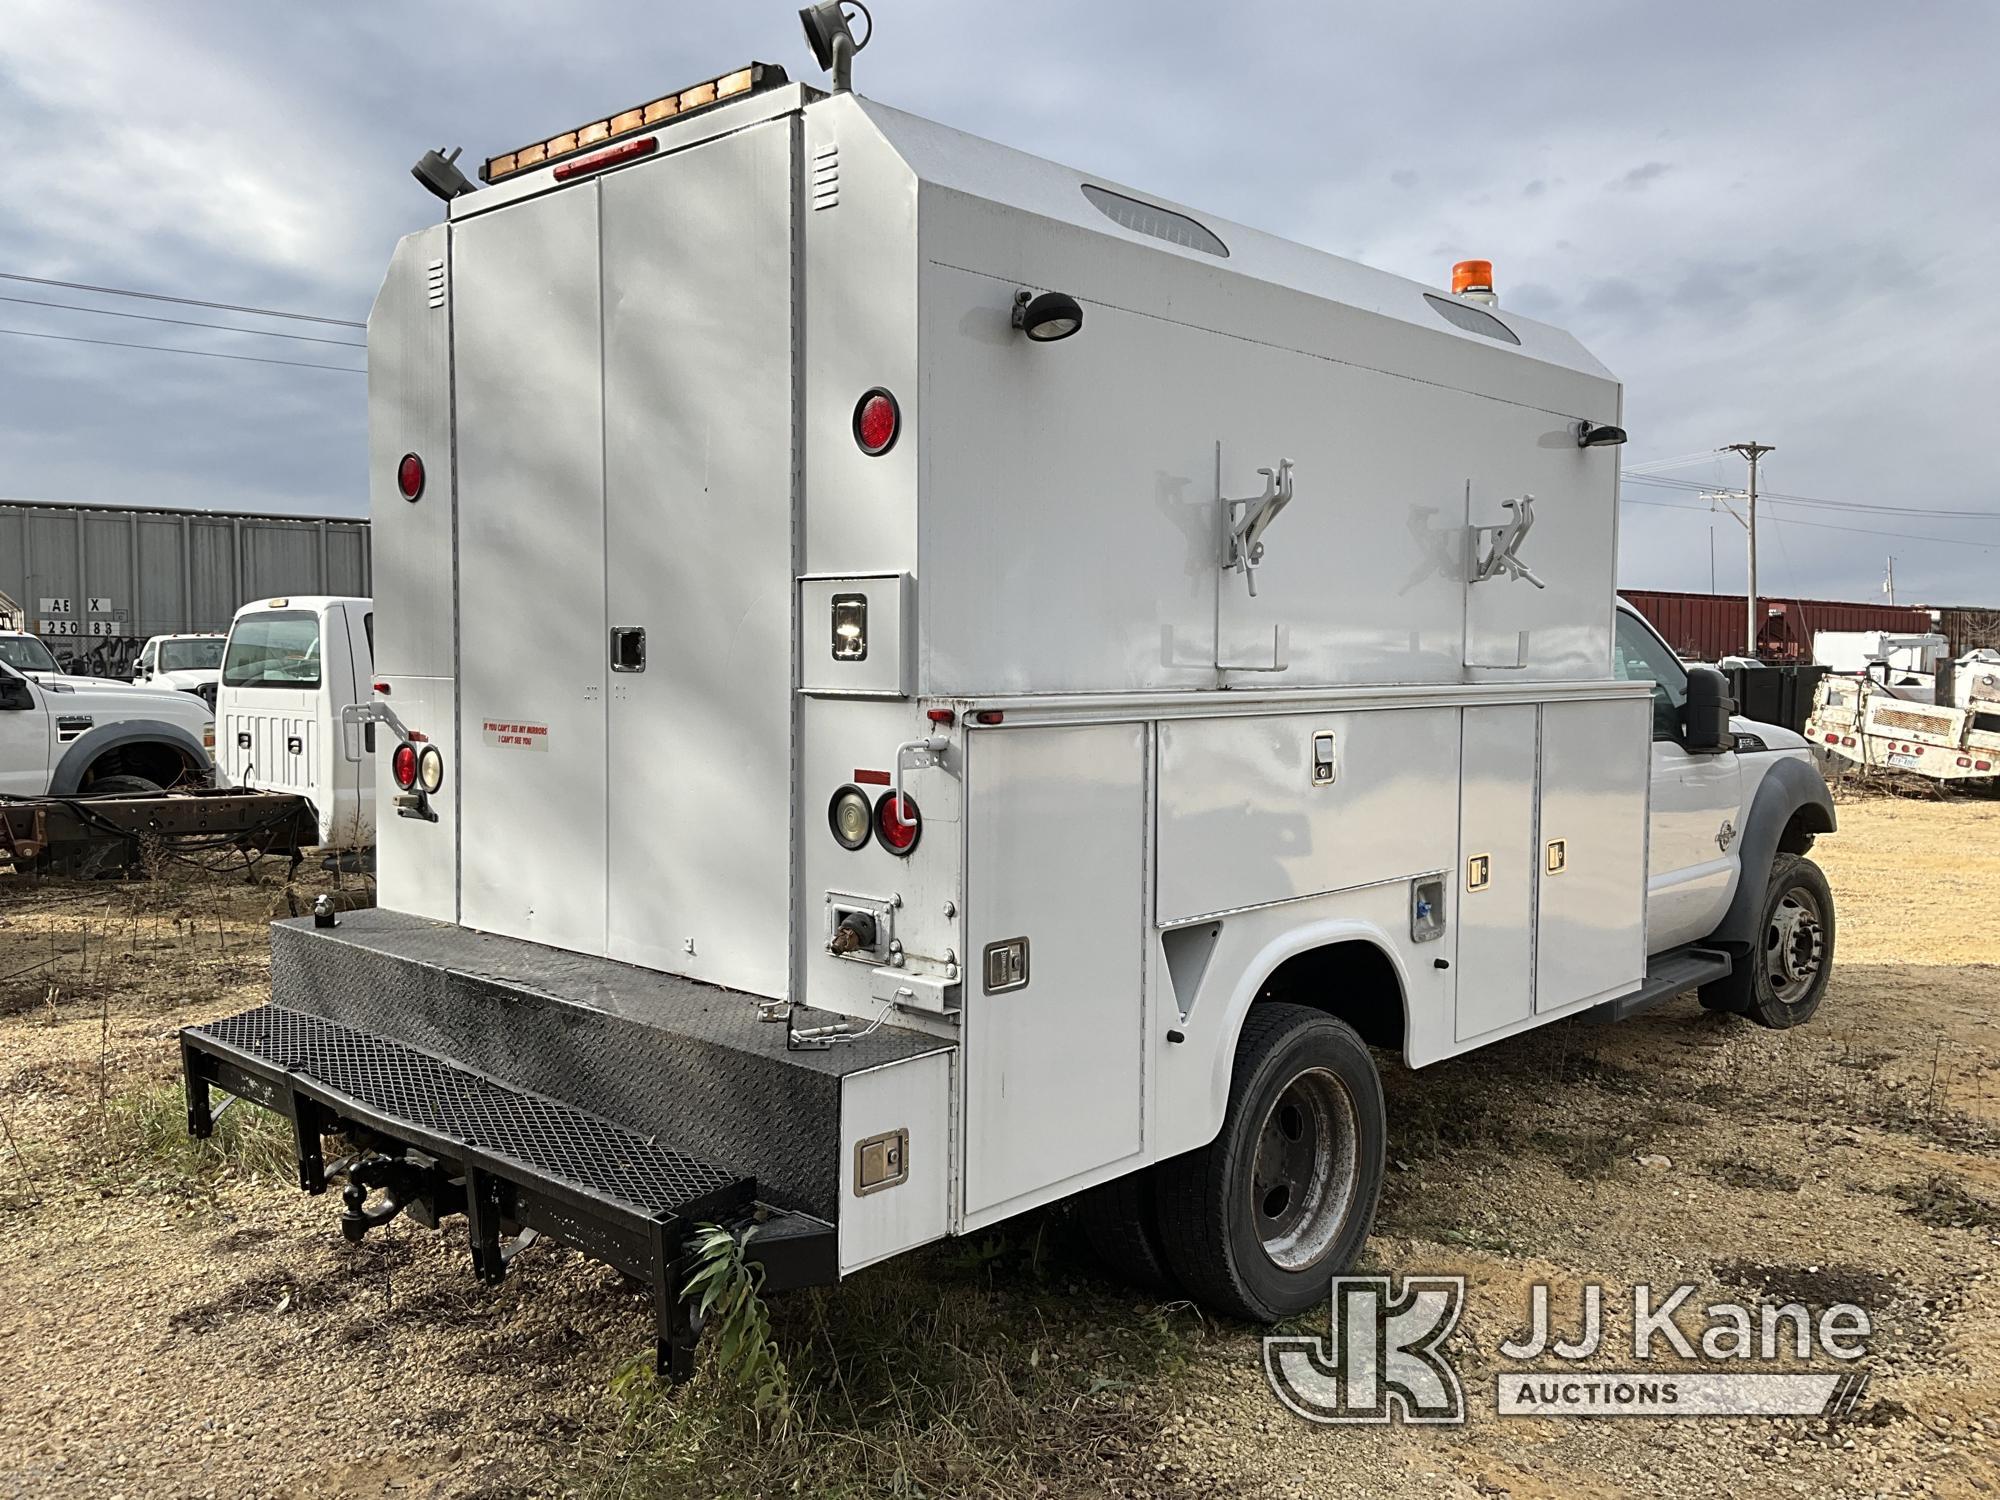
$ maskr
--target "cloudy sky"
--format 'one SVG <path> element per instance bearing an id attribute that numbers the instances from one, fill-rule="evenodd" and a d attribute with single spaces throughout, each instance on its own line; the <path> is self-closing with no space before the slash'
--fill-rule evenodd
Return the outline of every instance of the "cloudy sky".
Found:
<path id="1" fill-rule="evenodd" d="M 1738 440 L 1771 442 L 1763 565 L 1764 591 L 1876 598 L 1891 553 L 1901 600 L 2000 605 L 2000 492 L 1992 441 L 2000 399 L 2000 90 L 2000 8 L 1981 0 L 1905 6 L 1804 0 L 1227 5 L 876 0 L 882 31 L 856 70 L 862 91 L 918 113 L 1428 282 L 1473 254 L 1494 260 L 1503 304 L 1571 328 L 1626 382 L 1627 464 L 1651 480 L 1625 486 L 1623 584 L 1706 589 L 1742 587 L 1742 531 L 1690 488 L 1741 484 L 1735 458 L 1666 464 Z M 819 81 L 785 0 L 565 5 L 0 0 L 0 272 L 362 320 L 396 237 L 438 216 L 406 169 L 427 145 L 463 144 L 472 159 L 757 57 Z M 0 496 L 353 514 L 364 511 L 365 401 L 357 328 L 236 315 L 0 279 L 0 297 L 102 309 L 99 314 L 0 300 Z M 137 320 L 138 314 L 299 334 L 325 344 Z M 173 346 L 287 363 L 199 358 L 66 340 Z"/>

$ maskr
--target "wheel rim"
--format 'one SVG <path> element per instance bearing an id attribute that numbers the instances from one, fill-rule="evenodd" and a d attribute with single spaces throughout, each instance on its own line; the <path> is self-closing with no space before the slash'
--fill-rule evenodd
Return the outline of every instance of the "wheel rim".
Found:
<path id="1" fill-rule="evenodd" d="M 1805 999 L 1822 972 L 1825 952 L 1824 916 L 1816 896 L 1806 888 L 1794 887 L 1786 891 L 1773 910 L 1765 939 L 1766 968 L 1775 998 L 1789 1005 Z"/>
<path id="2" fill-rule="evenodd" d="M 1309 1267 L 1325 1255 L 1346 1219 L 1356 1191 L 1359 1129 L 1355 1105 L 1344 1083 L 1330 1071 L 1312 1068 L 1294 1077 L 1276 1099 L 1260 1127 L 1250 1188 L 1250 1207 L 1264 1253 L 1278 1268 L 1295 1271 Z"/>

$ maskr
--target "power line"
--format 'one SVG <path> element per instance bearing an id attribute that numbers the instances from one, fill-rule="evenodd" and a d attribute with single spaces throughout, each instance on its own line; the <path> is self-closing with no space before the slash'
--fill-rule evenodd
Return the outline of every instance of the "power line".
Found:
<path id="1" fill-rule="evenodd" d="M 1988 510 L 1905 506 L 1866 502 L 1841 501 L 1760 489 L 1759 501 L 1821 509 L 1936 518 L 1987 520 L 2000 520 L 2000 512 Z M 1696 481 L 1632 471 L 1623 471 L 1621 476 L 1626 482 L 1678 490 L 1691 493 L 1705 493 L 1714 487 Z"/>
<path id="2" fill-rule="evenodd" d="M 170 353 L 208 358 L 365 374 L 366 370 L 359 368 L 181 348 L 114 341 L 6 328 L 0 328 L 0 335 L 12 335 L 92 345 Z"/>
<path id="3" fill-rule="evenodd" d="M 1987 551 L 2000 550 L 2000 543 L 1988 543 L 1953 537 L 1837 525 L 1829 523 L 1808 521 L 1790 517 L 1766 517 L 1769 524 L 1795 526 L 1916 541 L 1923 541 Z M 1704 509 L 1663 500 L 1646 500 L 1628 496 L 1623 498 L 1623 503 L 1663 508 L 1693 515 L 1708 514 Z"/>
<path id="4" fill-rule="evenodd" d="M 360 329 L 365 329 L 365 322 L 287 311 L 218 302 L 130 289 L 93 285 L 0 271 L 0 279 L 95 293 L 128 297 L 256 315 Z"/>
<path id="5" fill-rule="evenodd" d="M 191 327 L 343 347 L 366 349 L 366 343 L 304 335 L 277 330 L 260 330 L 193 320 L 178 319 L 20 297 L 0 296 L 0 302 L 10 303 Z"/>

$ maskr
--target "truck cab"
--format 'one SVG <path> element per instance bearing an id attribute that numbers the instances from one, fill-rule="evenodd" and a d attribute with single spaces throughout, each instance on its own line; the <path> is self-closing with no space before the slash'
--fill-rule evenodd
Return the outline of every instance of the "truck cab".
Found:
<path id="1" fill-rule="evenodd" d="M 215 710 L 218 735 L 217 772 L 222 785 L 303 794 L 311 803 L 318 819 L 319 845 L 330 850 L 371 849 L 375 834 L 375 778 L 371 729 L 343 718 L 343 710 L 368 699 L 373 669 L 373 601 L 356 597 L 282 597 L 256 601 L 237 610 L 222 652 Z"/>
<path id="2" fill-rule="evenodd" d="M 213 708 L 226 641 L 224 632 L 156 635 L 147 640 L 132 668 L 132 680 L 135 685 L 161 687 L 195 694 Z"/>
<path id="3" fill-rule="evenodd" d="M 209 776 L 215 729 L 210 709 L 193 695 L 136 689 L 122 684 L 101 685 L 55 673 L 37 679 L 0 658 L 0 793 L 13 796 L 144 794 L 173 787 L 203 784 Z"/>

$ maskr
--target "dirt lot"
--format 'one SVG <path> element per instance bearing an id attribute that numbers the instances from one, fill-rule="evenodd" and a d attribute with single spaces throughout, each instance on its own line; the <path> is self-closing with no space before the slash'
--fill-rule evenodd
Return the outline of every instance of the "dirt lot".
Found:
<path id="1" fill-rule="evenodd" d="M 687 1392 L 661 1393 L 647 1376 L 648 1309 L 614 1277 L 560 1250 L 536 1247 L 493 1292 L 470 1280 L 462 1234 L 400 1222 L 355 1248 L 334 1234 L 335 1204 L 296 1193 L 279 1136 L 248 1108 L 225 1115 L 224 1150 L 185 1145 L 172 1081 L 175 1027 L 257 1002 L 267 980 L 262 924 L 287 906 L 275 876 L 85 887 L 0 879 L 0 1496 L 431 1496 L 905 1493 L 1197 1496 L 1975 1495 L 2000 1493 L 2000 803 L 1871 800 L 1842 807 L 1843 833 L 1820 848 L 1840 904 L 1839 969 L 1818 1020 L 1778 1035 L 1677 1002 L 1615 1029 L 1566 1023 L 1414 1076 L 1391 1070 L 1392 1167 L 1371 1268 L 1467 1273 L 1474 1289 L 1455 1347 L 1473 1418 L 1459 1429 L 1315 1428 L 1284 1413 L 1263 1383 L 1255 1335 L 1102 1280 L 1059 1209 L 865 1275 L 833 1293 L 780 1299 L 771 1312 L 791 1398 L 758 1416 L 709 1368 Z M 1699 1282 L 1699 1301 L 1758 1295 L 1861 1303 L 1873 1318 L 1872 1383 L 1852 1421 L 1527 1420 L 1491 1415 L 1497 1343 L 1524 1326 L 1529 1282 L 1553 1282 L 1563 1326 L 1586 1278 L 1614 1288 Z"/>

